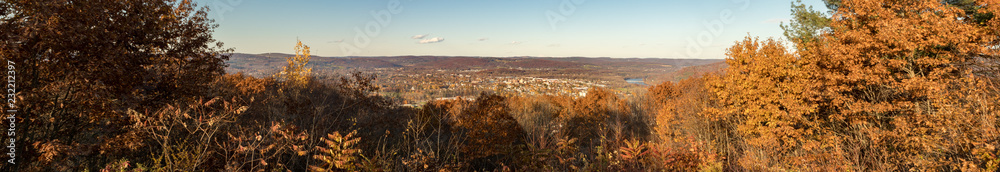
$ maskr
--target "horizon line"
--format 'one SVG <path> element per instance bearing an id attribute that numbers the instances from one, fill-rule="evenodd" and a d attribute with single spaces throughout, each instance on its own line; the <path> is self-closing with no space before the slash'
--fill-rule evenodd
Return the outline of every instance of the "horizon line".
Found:
<path id="1" fill-rule="evenodd" d="M 459 55 L 384 55 L 362 56 L 334 56 L 312 55 L 309 56 L 331 58 L 355 58 L 378 57 L 397 57 L 420 56 L 447 57 L 466 57 L 489 58 L 491 57 L 496 58 L 561 58 L 604 58 L 627 59 L 679 59 L 702 60 L 725 60 L 725 58 L 694 58 L 658 57 L 609 57 L 605 56 L 601 57 L 585 56 L 529 56 L 525 55 L 515 56 L 481 56 Z M 252 55 L 275 54 L 293 55 L 295 54 L 287 53 L 270 52 L 266 53 L 254 53 L 232 52 L 231 54 L 248 54 Z"/>

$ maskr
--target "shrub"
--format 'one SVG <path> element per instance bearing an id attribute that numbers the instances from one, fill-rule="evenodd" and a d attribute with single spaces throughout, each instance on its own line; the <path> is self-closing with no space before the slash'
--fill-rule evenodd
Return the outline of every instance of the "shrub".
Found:
<path id="1" fill-rule="evenodd" d="M 482 93 L 468 108 L 464 109 L 459 117 L 458 126 L 466 130 L 467 137 L 463 153 L 467 158 L 472 159 L 473 163 L 471 167 L 477 170 L 482 168 L 491 169 L 499 168 L 500 164 L 495 164 L 499 160 L 507 158 L 511 153 L 520 151 L 515 146 L 524 144 L 524 131 L 514 118 L 509 114 L 509 110 L 504 97 L 496 95 Z"/>
<path id="2" fill-rule="evenodd" d="M 359 157 L 361 153 L 361 149 L 354 148 L 361 138 L 355 138 L 356 131 L 352 131 L 346 135 L 342 136 L 339 132 L 335 132 L 320 140 L 326 143 L 326 147 L 316 146 L 317 155 L 312 156 L 316 159 L 319 160 L 323 163 L 318 166 L 310 166 L 311 171 L 331 171 L 335 169 L 339 170 L 358 171 Z"/>
<path id="3" fill-rule="evenodd" d="M 214 166 L 208 163 L 222 161 L 213 155 L 220 149 L 215 145 L 223 140 L 219 139 L 225 131 L 240 114 L 247 110 L 246 106 L 235 105 L 215 98 L 207 101 L 200 100 L 189 104 L 170 105 L 152 114 L 143 114 L 130 109 L 129 116 L 133 122 L 133 127 L 137 134 L 149 138 L 148 143 L 156 153 L 152 156 L 151 168 L 160 170 L 171 171 L 181 170 L 187 172 Z"/>
<path id="4" fill-rule="evenodd" d="M 120 158 L 137 160 L 149 154 L 136 147 L 140 139 L 131 134 L 127 110 L 154 111 L 168 104 L 210 96 L 211 82 L 223 74 L 226 60 L 231 49 L 224 49 L 211 35 L 215 26 L 206 16 L 208 12 L 187 1 L 152 1 L 134 0 L 75 2 L 42 0 L 38 1 L 6 1 L 0 2 L 0 48 L 0 60 L 15 63 L 18 80 L 19 116 L 19 124 L 30 127 L 19 133 L 18 140 L 27 140 L 18 151 L 19 170 L 44 171 L 73 171 L 96 170 Z M 3 164 L 1 170 L 13 170 L 14 166 Z M 141 23 L 147 23 L 142 27 L 136 27 Z"/>

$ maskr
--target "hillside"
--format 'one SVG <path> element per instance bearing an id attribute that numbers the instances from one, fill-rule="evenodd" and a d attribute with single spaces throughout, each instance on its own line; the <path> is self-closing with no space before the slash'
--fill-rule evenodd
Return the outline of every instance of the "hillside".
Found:
<path id="1" fill-rule="evenodd" d="M 469 70 L 476 69 L 480 70 L 506 68 L 529 69 L 559 69 L 563 70 L 574 69 L 597 69 L 601 72 L 610 72 L 623 77 L 649 77 L 663 75 L 690 66 L 704 65 L 721 62 L 721 59 L 655 59 L 623 58 L 551 57 L 462 57 L 440 56 L 398 56 L 376 57 L 333 57 L 311 56 L 308 66 L 317 71 L 325 71 L 346 69 L 351 70 L 371 70 L 385 68 L 446 70 Z M 286 64 L 284 57 L 289 57 L 295 55 L 276 53 L 255 54 L 233 53 L 228 62 L 227 73 L 243 72 L 253 75 L 261 75 L 267 73 L 273 73 Z"/>
<path id="2" fill-rule="evenodd" d="M 708 73 L 717 72 L 721 72 L 729 66 L 725 63 L 721 62 L 685 67 L 679 70 L 668 73 L 648 79 L 645 81 L 649 84 L 657 84 L 668 81 L 676 82 L 685 79 L 696 76 L 701 76 Z"/>

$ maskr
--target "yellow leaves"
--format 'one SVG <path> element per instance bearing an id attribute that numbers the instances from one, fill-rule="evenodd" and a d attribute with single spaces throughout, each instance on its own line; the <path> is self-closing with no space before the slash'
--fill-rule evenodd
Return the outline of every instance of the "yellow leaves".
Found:
<path id="1" fill-rule="evenodd" d="M 276 74 L 278 78 L 293 85 L 299 85 L 307 83 L 310 77 L 312 69 L 307 67 L 305 67 L 308 63 L 310 59 L 310 47 L 305 45 L 300 41 L 298 41 L 295 47 L 295 56 L 291 57 L 286 57 L 287 65 L 283 69 L 281 73 Z"/>

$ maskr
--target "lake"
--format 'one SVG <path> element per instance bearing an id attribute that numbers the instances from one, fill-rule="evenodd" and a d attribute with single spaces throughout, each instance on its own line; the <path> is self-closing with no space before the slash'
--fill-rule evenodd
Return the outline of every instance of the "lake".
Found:
<path id="1" fill-rule="evenodd" d="M 643 78 L 625 78 L 625 81 L 628 83 L 642 85 L 644 85 L 642 86 L 648 85 L 644 83 Z"/>

